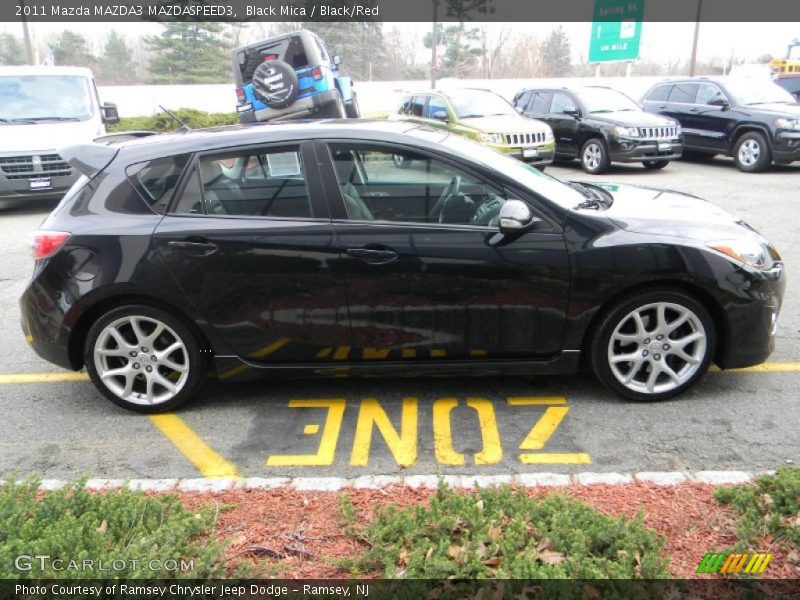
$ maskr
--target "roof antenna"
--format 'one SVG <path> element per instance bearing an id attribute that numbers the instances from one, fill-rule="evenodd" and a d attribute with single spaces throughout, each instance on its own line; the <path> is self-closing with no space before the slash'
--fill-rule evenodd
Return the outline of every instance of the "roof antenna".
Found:
<path id="1" fill-rule="evenodd" d="M 191 130 L 191 128 L 179 118 L 174 114 L 165 108 L 161 105 L 158 105 L 160 109 L 181 125 L 176 131 L 182 133 L 186 132 Z"/>

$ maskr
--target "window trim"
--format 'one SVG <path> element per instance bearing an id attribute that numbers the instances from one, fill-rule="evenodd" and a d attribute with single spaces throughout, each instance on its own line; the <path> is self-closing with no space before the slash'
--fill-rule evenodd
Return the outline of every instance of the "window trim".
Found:
<path id="1" fill-rule="evenodd" d="M 535 216 L 541 218 L 550 228 L 545 231 L 536 231 L 537 234 L 563 234 L 563 228 L 530 197 L 536 194 L 529 190 L 525 193 L 520 193 L 470 165 L 458 162 L 449 157 L 424 148 L 401 143 L 351 138 L 324 138 L 315 140 L 315 146 L 318 150 L 319 163 L 324 163 L 322 174 L 323 179 L 330 179 L 331 185 L 324 186 L 330 209 L 332 223 L 373 224 L 387 226 L 418 226 L 429 228 L 459 229 L 472 231 L 493 232 L 500 231 L 497 227 L 478 225 L 443 223 L 423 223 L 411 221 L 368 220 L 350 219 L 347 214 L 339 183 L 330 149 L 331 144 L 363 145 L 379 149 L 385 147 L 390 154 L 392 148 L 401 148 L 441 162 L 466 173 L 500 189 L 510 198 L 522 200 L 527 204 Z"/>
<path id="2" fill-rule="evenodd" d="M 301 138 L 271 142 L 205 149 L 194 153 L 183 172 L 165 212 L 163 216 L 196 218 L 203 217 L 230 219 L 254 219 L 270 221 L 275 220 L 297 222 L 331 222 L 330 208 L 321 191 L 322 182 L 318 167 L 318 161 L 313 141 Z M 295 145 L 301 151 L 305 174 L 305 180 L 311 212 L 310 217 L 286 217 L 263 215 L 227 215 L 207 214 L 206 209 L 205 189 L 200 179 L 203 208 L 203 213 L 176 213 L 174 209 L 182 196 L 192 174 L 197 173 L 200 159 L 206 156 L 222 154 L 226 152 L 241 154 L 254 150 L 267 149 L 272 147 L 278 148 Z"/>

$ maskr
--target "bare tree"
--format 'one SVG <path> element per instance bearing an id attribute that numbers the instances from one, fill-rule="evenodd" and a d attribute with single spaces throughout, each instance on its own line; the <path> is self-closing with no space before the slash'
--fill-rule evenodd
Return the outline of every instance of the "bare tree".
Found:
<path id="1" fill-rule="evenodd" d="M 494 26 L 484 23 L 479 27 L 478 36 L 481 53 L 481 57 L 482 77 L 489 79 L 494 78 L 495 67 L 502 54 L 506 49 L 506 45 L 512 33 L 511 29 L 504 26 L 492 34 L 491 30 Z"/>

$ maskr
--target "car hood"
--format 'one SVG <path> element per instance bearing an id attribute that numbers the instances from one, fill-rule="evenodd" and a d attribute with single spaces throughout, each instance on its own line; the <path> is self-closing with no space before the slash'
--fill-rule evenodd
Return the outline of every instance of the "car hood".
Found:
<path id="1" fill-rule="evenodd" d="M 725 239 L 726 235 L 736 234 L 742 235 L 742 227 L 754 232 L 744 221 L 710 202 L 681 192 L 630 185 L 602 184 L 593 183 L 609 192 L 613 198 L 613 204 L 602 213 L 622 229 L 654 235 L 676 236 L 707 240 L 714 239 Z"/>
<path id="2" fill-rule="evenodd" d="M 642 111 L 632 111 L 614 111 L 606 113 L 588 113 L 587 118 L 615 123 L 623 125 L 649 127 L 649 126 L 658 127 L 670 126 L 674 124 L 673 120 L 662 116 L 649 113 Z"/>
<path id="3" fill-rule="evenodd" d="M 795 118 L 800 117 L 800 103 L 791 104 L 779 103 L 771 103 L 769 104 L 747 105 L 746 109 L 753 110 L 757 110 L 761 112 L 767 112 L 773 114 L 777 117 L 785 115 Z"/>
<path id="4" fill-rule="evenodd" d="M 41 122 L 34 124 L 0 124 L 0 153 L 30 152 L 41 151 L 55 151 L 64 146 L 88 142 L 104 133 L 103 127 L 93 120 L 85 121 Z"/>
<path id="5" fill-rule="evenodd" d="M 546 132 L 548 127 L 545 123 L 520 116 L 508 115 L 497 115 L 495 116 L 488 116 L 459 119 L 459 124 L 487 133 L 537 133 Z"/>

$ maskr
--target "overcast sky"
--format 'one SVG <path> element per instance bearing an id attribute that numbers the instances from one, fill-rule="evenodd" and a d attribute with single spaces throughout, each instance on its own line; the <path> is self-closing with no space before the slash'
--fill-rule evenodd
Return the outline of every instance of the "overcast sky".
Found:
<path id="1" fill-rule="evenodd" d="M 800 23 L 702 23 L 700 27 L 700 39 L 697 59 L 704 61 L 715 57 L 728 59 L 732 54 L 738 59 L 751 60 L 768 53 L 781 58 L 785 55 L 787 44 L 795 38 L 800 38 Z M 640 53 L 640 58 L 663 62 L 688 59 L 694 27 L 693 23 L 647 23 L 643 24 Z M 129 39 L 160 32 L 162 26 L 152 23 L 89 23 L 80 24 L 60 23 L 39 23 L 29 24 L 34 37 L 43 40 L 64 29 L 70 28 L 89 37 L 96 49 L 110 29 L 115 29 Z M 571 40 L 574 62 L 587 57 L 591 23 L 586 22 L 572 23 L 495 23 L 490 26 L 497 31 L 503 28 L 534 33 L 542 40 L 556 25 L 562 25 Z M 429 23 L 385 23 L 386 28 L 397 26 L 418 40 L 421 56 L 425 56 L 421 37 L 431 29 Z M 1 23 L 0 29 L 21 35 L 21 25 L 17 23 Z M 260 24 L 250 24 L 254 34 Z M 796 48 L 794 56 L 800 58 L 800 48 Z"/>

